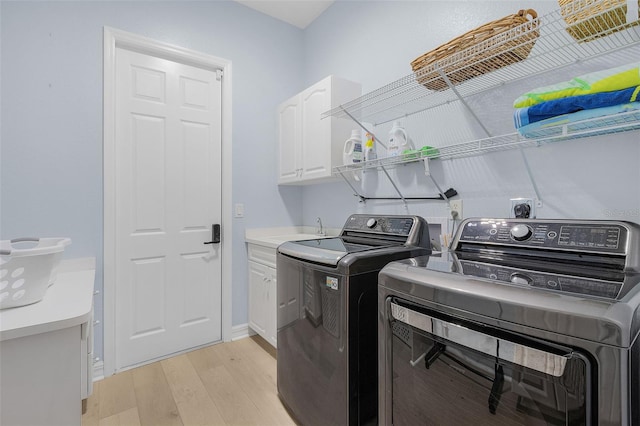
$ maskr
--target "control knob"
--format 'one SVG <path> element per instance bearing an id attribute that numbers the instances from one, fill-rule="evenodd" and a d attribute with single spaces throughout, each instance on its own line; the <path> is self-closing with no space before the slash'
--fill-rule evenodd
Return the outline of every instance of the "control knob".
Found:
<path id="1" fill-rule="evenodd" d="M 532 231 L 530 227 L 523 224 L 519 224 L 512 227 L 510 231 L 511 236 L 514 240 L 519 241 L 524 241 L 531 237 Z"/>
<path id="2" fill-rule="evenodd" d="M 510 278 L 511 283 L 515 284 L 524 285 L 529 285 L 529 286 L 533 285 L 533 279 L 527 275 L 526 274 L 518 273 L 516 272 L 511 275 Z"/>
<path id="3" fill-rule="evenodd" d="M 373 218 L 370 218 L 366 223 L 367 227 L 370 228 L 374 228 L 376 226 L 377 222 L 377 220 Z"/>

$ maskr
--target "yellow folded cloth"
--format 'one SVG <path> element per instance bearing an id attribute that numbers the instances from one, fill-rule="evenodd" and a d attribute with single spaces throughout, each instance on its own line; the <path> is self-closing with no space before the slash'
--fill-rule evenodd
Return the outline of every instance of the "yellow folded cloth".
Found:
<path id="1" fill-rule="evenodd" d="M 523 108 L 538 104 L 546 101 L 568 97 L 614 91 L 625 89 L 631 87 L 640 85 L 640 63 L 636 63 L 630 64 L 605 70 L 595 72 L 576 77 L 568 81 L 538 88 L 524 94 L 517 98 L 514 103 L 514 108 Z"/>

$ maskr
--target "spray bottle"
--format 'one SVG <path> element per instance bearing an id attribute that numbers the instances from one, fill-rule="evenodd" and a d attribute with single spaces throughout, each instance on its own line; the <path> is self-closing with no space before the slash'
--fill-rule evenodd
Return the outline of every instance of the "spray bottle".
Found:
<path id="1" fill-rule="evenodd" d="M 374 136 L 374 135 L 370 133 L 366 133 L 366 140 L 364 150 L 364 161 L 368 161 L 375 160 L 377 157 L 375 149 Z"/>

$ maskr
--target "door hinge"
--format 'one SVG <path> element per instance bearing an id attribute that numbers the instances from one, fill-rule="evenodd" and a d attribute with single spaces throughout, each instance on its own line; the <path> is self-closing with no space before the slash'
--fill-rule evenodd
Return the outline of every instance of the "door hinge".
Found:
<path id="1" fill-rule="evenodd" d="M 216 71 L 216 77 L 217 81 L 220 81 L 223 75 L 223 71 L 219 69 L 217 70 Z"/>

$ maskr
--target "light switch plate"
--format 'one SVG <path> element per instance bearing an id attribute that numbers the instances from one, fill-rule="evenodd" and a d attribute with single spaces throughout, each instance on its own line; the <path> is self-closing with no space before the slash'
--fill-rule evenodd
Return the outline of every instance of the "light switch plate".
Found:
<path id="1" fill-rule="evenodd" d="M 239 218 L 243 218 L 244 216 L 244 204 L 242 203 L 236 203 L 234 207 L 234 217 Z"/>

